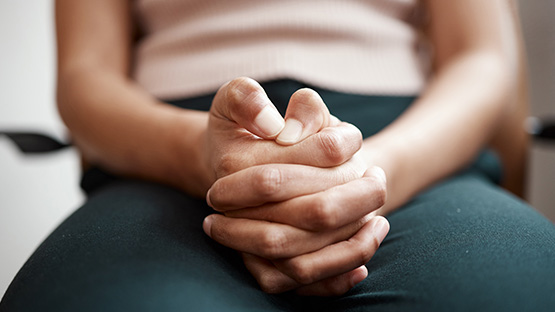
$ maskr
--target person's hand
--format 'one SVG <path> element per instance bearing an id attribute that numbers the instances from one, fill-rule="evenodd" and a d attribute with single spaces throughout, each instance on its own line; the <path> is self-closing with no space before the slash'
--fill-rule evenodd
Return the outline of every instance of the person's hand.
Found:
<path id="1" fill-rule="evenodd" d="M 204 169 L 205 184 L 210 185 L 218 179 L 240 170 L 258 165 L 274 163 L 307 165 L 324 168 L 338 166 L 346 162 L 361 148 L 362 136 L 359 130 L 350 124 L 338 122 L 336 118 L 331 118 L 324 104 L 307 105 L 303 104 L 305 100 L 314 100 L 314 98 L 305 96 L 308 90 L 301 90 L 291 97 L 290 105 L 297 106 L 296 110 L 304 112 L 299 116 L 310 116 L 310 118 L 298 118 L 298 123 L 292 128 L 288 125 L 284 130 L 284 120 L 270 101 L 261 86 L 254 80 L 247 78 L 237 78 L 221 87 L 214 98 L 209 115 L 209 123 L 200 147 L 199 161 Z M 282 132 L 286 134 L 280 135 L 280 141 L 285 144 L 301 141 L 292 145 L 277 145 L 274 140 Z M 359 171 L 357 175 L 361 176 L 363 172 Z M 334 127 L 327 127 L 333 123 Z M 301 135 L 297 134 L 300 129 Z"/>
<path id="2" fill-rule="evenodd" d="M 385 185 L 383 171 L 376 167 L 358 185 L 348 183 L 359 177 L 366 167 L 360 157 L 354 157 L 340 166 L 323 168 L 284 164 L 275 164 L 250 167 L 221 179 L 214 184 L 207 199 L 211 206 L 235 218 L 229 224 L 219 223 L 221 231 L 216 230 L 220 242 L 235 249 L 250 252 L 243 254 L 245 263 L 266 292 L 280 292 L 295 288 L 301 294 L 331 295 L 343 293 L 365 278 L 367 271 L 363 265 L 371 256 L 387 232 L 387 221 L 376 219 L 369 223 L 370 215 L 360 215 L 380 206 L 386 193 L 379 189 Z M 301 90 L 292 96 L 286 115 L 286 126 L 276 140 L 282 144 L 293 144 L 320 130 L 323 124 L 338 125 L 339 121 L 330 116 L 322 101 L 316 93 L 310 90 Z M 355 211 L 335 221 L 330 213 L 348 213 L 326 208 L 320 203 L 327 203 L 326 198 L 333 198 L 338 194 L 343 196 L 335 200 L 336 204 L 348 204 L 353 201 L 360 203 Z M 293 243 L 289 250 L 278 250 L 271 246 L 277 244 L 275 234 L 281 232 L 283 237 Z M 261 205 L 271 202 L 282 202 L 312 193 L 298 202 L 289 202 L 279 208 L 274 203 L 271 209 Z M 235 232 L 228 236 L 228 230 L 252 227 L 252 231 Z M 368 189 L 362 195 L 348 191 L 358 188 Z M 350 252 L 334 258 L 334 253 L 346 248 Z M 207 234 L 211 235 L 211 222 L 208 218 L 205 227 Z M 307 272 L 307 263 L 316 262 L 321 266 L 309 266 L 315 270 Z M 325 116 L 315 123 L 311 116 Z M 303 212 L 312 217 L 299 219 Z M 310 205 L 309 209 L 296 209 L 300 206 Z M 347 183 L 344 188 L 329 189 Z M 275 258 L 283 258 L 279 261 L 268 261 Z M 357 266 L 352 266 L 362 259 L 362 263 Z M 320 126 L 305 127 L 312 123 Z M 249 222 L 254 220 L 275 222 Z M 309 230 L 319 230 L 315 234 Z M 239 209 L 255 206 L 251 209 Z M 288 223 L 293 227 L 284 227 Z M 353 245 L 358 248 L 345 247 Z M 285 261 L 284 256 L 290 257 Z"/>
<path id="3" fill-rule="evenodd" d="M 368 274 L 365 264 L 370 260 L 389 230 L 389 223 L 382 217 L 374 217 L 370 215 L 359 223 L 364 225 L 357 234 L 347 240 L 333 244 L 314 252 L 291 258 L 272 260 L 246 253 L 242 253 L 244 262 L 247 268 L 255 278 L 264 291 L 270 293 L 279 293 L 295 289 L 296 294 L 316 296 L 337 296 L 345 293 L 366 278 Z"/>
<path id="4" fill-rule="evenodd" d="M 347 291 L 366 277 L 367 273 L 364 264 L 368 262 L 389 230 L 388 222 L 382 217 L 376 216 L 371 212 L 382 206 L 385 200 L 385 177 L 381 168 L 373 167 L 363 177 L 322 191 L 277 202 L 270 202 L 251 208 L 236 209 L 237 204 L 221 206 L 217 206 L 210 202 L 218 210 L 225 212 L 225 216 L 217 214 L 207 217 L 203 225 L 205 232 L 215 240 L 224 245 L 243 252 L 244 263 L 265 292 L 276 293 L 295 289 L 299 294 L 320 295 L 338 295 Z M 217 199 L 220 188 L 236 194 L 237 202 L 255 202 L 263 198 L 256 188 L 249 192 L 242 183 L 235 183 L 247 176 L 251 170 L 247 169 L 221 179 L 212 188 L 210 197 Z M 279 194 L 297 194 L 296 183 L 285 183 Z M 292 170 L 285 175 L 294 176 L 296 171 Z M 309 191 L 310 181 L 306 185 L 303 191 Z M 321 183 L 315 183 L 314 190 L 321 187 Z M 299 184 L 303 182 L 302 175 L 298 175 Z M 220 203 L 229 202 L 232 198 L 226 201 L 213 200 Z"/>

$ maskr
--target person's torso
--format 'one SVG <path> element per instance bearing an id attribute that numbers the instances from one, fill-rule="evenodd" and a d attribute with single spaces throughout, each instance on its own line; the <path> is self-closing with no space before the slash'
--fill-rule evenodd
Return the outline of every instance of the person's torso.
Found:
<path id="1" fill-rule="evenodd" d="M 258 80 L 268 80 L 282 78 L 292 78 L 339 91 L 367 94 L 418 94 L 424 85 L 426 73 L 418 50 L 419 36 L 414 24 L 419 6 L 417 0 L 367 0 L 363 1 L 273 0 L 136 0 L 135 13 L 144 34 L 137 43 L 133 76 L 136 80 L 155 96 L 162 98 L 177 98 L 211 92 L 227 81 L 238 76 L 249 76 Z"/>

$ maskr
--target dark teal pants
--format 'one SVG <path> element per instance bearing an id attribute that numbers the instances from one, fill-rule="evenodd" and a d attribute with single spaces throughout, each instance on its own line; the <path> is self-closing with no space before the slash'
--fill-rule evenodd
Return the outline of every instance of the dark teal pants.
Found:
<path id="1" fill-rule="evenodd" d="M 202 219 L 211 212 L 203 200 L 192 198 L 175 189 L 147 182 L 117 178 L 95 169 L 84 174 L 83 187 L 89 194 L 87 202 L 55 230 L 42 244 L 22 268 L 7 291 L 0 305 L 2 311 L 333 311 L 555 311 L 555 226 L 531 208 L 495 185 L 501 175 L 499 165 L 493 154 L 483 153 L 474 164 L 423 192 L 399 210 L 388 216 L 392 228 L 378 251 L 368 264 L 369 277 L 345 295 L 337 298 L 305 298 L 293 294 L 269 295 L 262 292 L 244 267 L 237 253 L 210 240 L 202 231 Z M 347 95 L 318 89 L 333 114 L 358 126 L 367 137 L 378 131 L 394 119 L 412 102 L 412 98 Z M 264 85 L 273 101 L 283 109 L 290 95 L 304 85 L 291 81 L 278 81 Z M 211 96 L 173 102 L 181 106 L 202 109 L 209 108 Z"/>

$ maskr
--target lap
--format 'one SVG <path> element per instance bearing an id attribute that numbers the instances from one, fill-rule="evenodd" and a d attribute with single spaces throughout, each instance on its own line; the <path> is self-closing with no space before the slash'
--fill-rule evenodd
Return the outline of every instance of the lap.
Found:
<path id="1" fill-rule="evenodd" d="M 391 231 L 374 257 L 368 264 L 369 277 L 346 296 L 326 306 L 336 308 L 355 307 L 367 304 L 372 305 L 372 311 L 412 311 L 417 310 L 440 311 L 551 311 L 555 306 L 555 301 L 551 294 L 555 289 L 555 227 L 527 205 L 493 184 L 481 174 L 476 172 L 468 172 L 443 182 L 420 195 L 400 210 L 388 216 L 391 226 Z"/>
<path id="2" fill-rule="evenodd" d="M 403 208 L 389 216 L 391 231 L 374 257 L 368 264 L 369 277 L 341 298 L 301 298 L 291 294 L 276 296 L 261 292 L 235 252 L 214 243 L 202 231 L 202 219 L 211 211 L 202 200 L 193 199 L 176 190 L 147 182 L 120 180 L 108 184 L 92 193 L 86 204 L 65 221 L 39 248 L 22 269 L 7 292 L 1 310 L 77 310 L 81 311 L 114 310 L 158 311 L 189 310 L 302 310 L 308 308 L 343 311 L 370 308 L 374 310 L 480 310 L 546 310 L 555 304 L 550 295 L 554 288 L 555 229 L 551 223 L 535 213 L 531 208 L 497 188 L 479 172 L 470 171 L 443 182 L 420 195 Z"/>
<path id="3" fill-rule="evenodd" d="M 167 187 L 140 181 L 119 180 L 102 187 L 93 192 L 85 204 L 56 229 L 38 249 L 21 270 L 6 294 L 3 310 L 10 311 L 34 311 L 38 310 L 57 311 L 199 311 L 246 309 L 265 310 L 278 309 L 269 296 L 259 291 L 258 286 L 243 266 L 241 260 L 236 253 L 212 242 L 202 231 L 202 219 L 211 211 L 202 200 L 193 199 L 178 191 Z"/>

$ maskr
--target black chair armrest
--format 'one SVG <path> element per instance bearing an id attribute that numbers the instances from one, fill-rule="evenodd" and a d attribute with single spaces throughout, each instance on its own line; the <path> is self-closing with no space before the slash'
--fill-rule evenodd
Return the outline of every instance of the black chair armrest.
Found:
<path id="1" fill-rule="evenodd" d="M 27 154 L 43 153 L 47 152 L 51 152 L 63 149 L 72 145 L 70 142 L 62 142 L 48 135 L 36 132 L 10 131 L 0 131 L 0 136 L 4 135 L 9 138 L 22 153 Z"/>
<path id="2" fill-rule="evenodd" d="M 532 117 L 528 117 L 526 121 L 526 129 L 529 134 L 536 140 L 549 141 L 555 141 L 555 118 L 546 118 Z"/>

